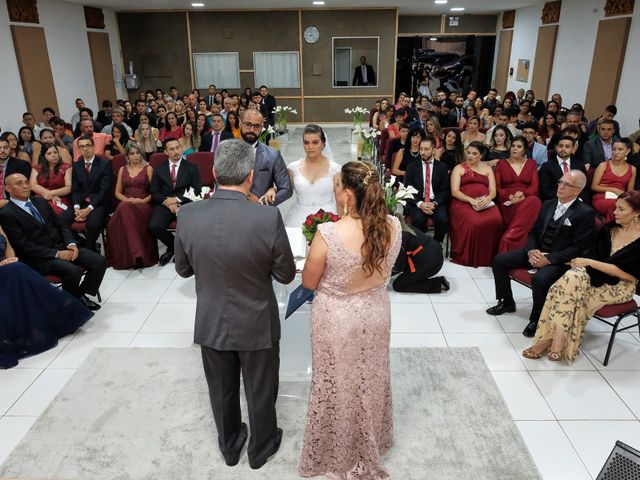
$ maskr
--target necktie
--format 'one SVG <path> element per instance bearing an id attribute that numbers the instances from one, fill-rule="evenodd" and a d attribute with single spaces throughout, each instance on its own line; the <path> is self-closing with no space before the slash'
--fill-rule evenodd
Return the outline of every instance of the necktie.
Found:
<path id="1" fill-rule="evenodd" d="M 563 204 L 559 203 L 554 214 L 554 221 L 556 221 L 565 213 L 566 209 L 566 208 Z"/>
<path id="2" fill-rule="evenodd" d="M 431 162 L 425 162 L 425 174 L 424 201 L 426 202 L 430 202 L 430 188 L 431 190 L 430 179 L 431 174 L 430 170 Z"/>
<path id="3" fill-rule="evenodd" d="M 462 117 L 462 109 L 458 108 L 457 111 L 457 120 L 459 123 Z"/>
<path id="4" fill-rule="evenodd" d="M 5 198 L 4 179 L 4 169 L 4 165 L 0 165 L 0 200 L 4 199 Z"/>
<path id="5" fill-rule="evenodd" d="M 568 163 L 569 162 L 565 161 L 563 163 L 563 173 L 567 173 L 569 170 Z"/>
<path id="6" fill-rule="evenodd" d="M 91 162 L 85 162 L 85 168 L 87 176 L 91 175 L 90 174 L 91 168 Z"/>
<path id="7" fill-rule="evenodd" d="M 213 137 L 211 152 L 215 152 L 217 148 L 219 141 L 220 132 L 214 132 Z"/>
<path id="8" fill-rule="evenodd" d="M 176 185 L 177 174 L 176 171 L 176 165 L 174 162 L 171 166 L 171 179 L 173 188 L 175 189 Z"/>
<path id="9" fill-rule="evenodd" d="M 41 215 L 32 203 L 31 201 L 26 201 L 25 205 L 29 211 L 30 211 L 32 216 L 40 223 L 44 223 L 44 221 Z"/>

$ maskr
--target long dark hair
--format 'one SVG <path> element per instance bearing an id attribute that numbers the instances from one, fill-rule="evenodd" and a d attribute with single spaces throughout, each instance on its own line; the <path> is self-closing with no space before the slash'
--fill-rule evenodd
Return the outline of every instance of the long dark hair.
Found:
<path id="1" fill-rule="evenodd" d="M 121 135 L 120 139 L 120 143 L 123 147 L 129 142 L 130 138 L 129 134 L 126 128 L 121 124 L 115 125 L 114 123 L 112 130 L 112 138 L 113 136 L 113 130 L 117 129 L 120 133 Z"/>
<path id="2" fill-rule="evenodd" d="M 444 150 L 447 151 L 446 144 L 446 137 L 452 132 L 455 136 L 455 140 L 453 152 L 453 156 L 456 166 L 464 160 L 464 147 L 461 138 L 461 133 L 456 129 L 451 129 L 445 134 L 443 142 Z"/>
<path id="3" fill-rule="evenodd" d="M 39 175 L 48 180 L 50 177 L 50 168 L 45 156 L 46 152 L 51 148 L 54 148 L 59 152 L 56 145 L 52 143 L 44 143 L 41 148 L 38 160 L 38 164 L 41 165 L 41 171 Z M 63 162 L 59 154 L 58 163 L 54 167 L 54 175 L 58 175 L 61 165 L 62 167 Z"/>
<path id="4" fill-rule="evenodd" d="M 364 239 L 361 249 L 363 260 L 362 266 L 365 274 L 370 277 L 377 271 L 382 275 L 384 261 L 390 247 L 392 239 L 392 228 L 387 219 L 388 210 L 384 198 L 383 190 L 377 170 L 371 165 L 365 162 L 357 161 L 351 161 L 342 166 L 341 173 L 341 179 L 343 187 L 354 192 L 356 204 L 355 209 L 362 222 Z"/>
<path id="5" fill-rule="evenodd" d="M 488 149 L 486 145 L 482 142 L 478 141 L 473 141 L 466 147 L 469 148 L 474 148 L 478 150 L 481 156 L 480 161 L 481 159 L 481 161 L 485 159 L 488 153 Z"/>
<path id="6" fill-rule="evenodd" d="M 502 125 L 498 125 L 494 128 L 491 140 L 491 149 L 494 149 L 496 147 L 495 140 L 495 136 L 496 132 L 500 130 L 504 131 L 505 135 L 505 141 L 504 146 L 508 149 L 510 148 L 512 140 L 513 140 L 513 136 L 510 130 L 506 126 Z"/>
<path id="7" fill-rule="evenodd" d="M 411 152 L 411 138 L 414 136 L 420 136 L 422 141 L 427 137 L 427 133 L 422 127 L 417 127 L 410 130 L 407 136 L 404 147 L 403 158 L 406 159 L 410 158 Z"/>
<path id="8" fill-rule="evenodd" d="M 224 130 L 229 133 L 233 134 L 233 133 L 230 122 L 229 123 L 229 118 L 233 116 L 234 117 L 236 121 L 235 126 L 236 124 L 236 129 L 240 129 L 240 122 L 238 114 L 234 111 L 230 111 L 229 113 L 228 111 L 227 117 L 225 121 L 225 128 Z"/>

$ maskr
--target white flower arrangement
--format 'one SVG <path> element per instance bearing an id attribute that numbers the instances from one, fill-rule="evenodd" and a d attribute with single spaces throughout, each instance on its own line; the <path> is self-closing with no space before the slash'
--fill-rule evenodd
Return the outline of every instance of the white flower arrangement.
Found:
<path id="1" fill-rule="evenodd" d="M 286 131 L 287 127 L 287 114 L 293 114 L 297 115 L 297 111 L 289 106 L 276 106 L 273 111 L 276 116 L 276 120 L 278 127 L 281 131 Z"/>
<path id="2" fill-rule="evenodd" d="M 258 136 L 258 141 L 265 143 L 266 141 L 267 136 L 272 135 L 276 133 L 274 129 L 271 125 L 268 125 L 268 127 L 263 129 L 259 137 Z"/>
<path id="3" fill-rule="evenodd" d="M 346 114 L 353 115 L 353 123 L 355 127 L 359 127 L 361 123 L 363 115 L 369 115 L 369 110 L 364 107 L 357 106 L 353 108 L 347 108 L 344 110 Z"/>
<path id="4" fill-rule="evenodd" d="M 206 195 L 210 193 L 211 190 L 210 187 L 204 186 L 201 189 L 201 193 L 200 195 L 196 195 L 194 190 L 193 187 L 189 187 L 189 188 L 185 190 L 184 197 L 192 201 L 193 202 L 199 201 L 204 199 Z"/>
<path id="5" fill-rule="evenodd" d="M 352 132 L 355 134 L 360 135 L 363 139 L 368 140 L 374 140 L 376 137 L 381 135 L 381 131 L 378 130 L 370 127 L 367 127 L 363 128 L 359 126 Z"/>
<path id="6" fill-rule="evenodd" d="M 384 197 L 389 211 L 395 215 L 398 205 L 405 206 L 408 199 L 413 199 L 418 192 L 413 186 L 406 186 L 400 182 L 396 182 L 396 176 L 391 176 L 389 181 L 384 185 Z"/>

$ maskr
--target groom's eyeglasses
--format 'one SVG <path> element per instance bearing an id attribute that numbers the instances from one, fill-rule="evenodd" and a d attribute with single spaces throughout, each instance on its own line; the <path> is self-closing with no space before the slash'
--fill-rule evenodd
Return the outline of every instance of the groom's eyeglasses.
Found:
<path id="1" fill-rule="evenodd" d="M 263 125 L 261 124 L 246 122 L 242 122 L 242 126 L 243 125 L 245 129 L 250 130 L 250 129 L 262 131 Z"/>

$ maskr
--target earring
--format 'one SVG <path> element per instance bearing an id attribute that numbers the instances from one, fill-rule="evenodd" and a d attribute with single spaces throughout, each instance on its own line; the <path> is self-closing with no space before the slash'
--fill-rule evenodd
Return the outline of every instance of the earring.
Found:
<path id="1" fill-rule="evenodd" d="M 638 217 L 634 217 L 633 222 L 637 222 L 636 223 L 638 222 Z"/>
<path id="2" fill-rule="evenodd" d="M 347 216 L 348 214 L 348 207 L 347 202 L 345 199 L 343 211 L 343 216 Z"/>

